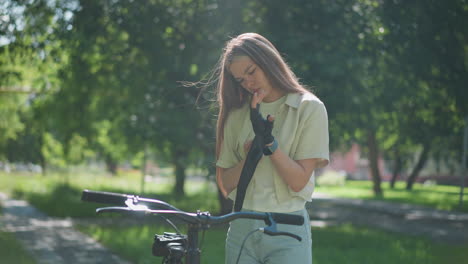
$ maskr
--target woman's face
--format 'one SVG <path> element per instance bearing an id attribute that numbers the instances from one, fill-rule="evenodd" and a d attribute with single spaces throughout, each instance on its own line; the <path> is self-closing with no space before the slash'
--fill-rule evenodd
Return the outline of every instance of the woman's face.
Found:
<path id="1" fill-rule="evenodd" d="M 238 56 L 233 58 L 233 60 L 229 67 L 229 70 L 236 82 L 237 82 L 245 89 L 251 94 L 258 93 L 264 93 L 266 97 L 271 93 L 273 89 L 270 83 L 262 69 L 257 65 L 247 56 Z"/>

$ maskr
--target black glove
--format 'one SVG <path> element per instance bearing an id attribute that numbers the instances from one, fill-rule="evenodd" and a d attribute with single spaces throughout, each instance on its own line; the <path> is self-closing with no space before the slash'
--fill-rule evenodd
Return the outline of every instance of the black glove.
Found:
<path id="1" fill-rule="evenodd" d="M 260 138 L 263 147 L 264 145 L 270 144 L 274 141 L 274 137 L 272 136 L 273 122 L 274 121 L 270 122 L 268 119 L 270 115 L 267 116 L 267 120 L 263 118 L 259 111 L 260 106 L 258 103 L 256 108 L 251 108 L 250 111 L 250 118 L 255 135 Z"/>

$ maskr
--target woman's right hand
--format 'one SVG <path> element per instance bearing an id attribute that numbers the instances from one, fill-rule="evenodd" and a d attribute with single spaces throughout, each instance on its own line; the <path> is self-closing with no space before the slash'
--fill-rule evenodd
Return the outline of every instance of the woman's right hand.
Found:
<path id="1" fill-rule="evenodd" d="M 252 107 L 250 110 L 250 119 L 252 126 L 254 132 L 256 136 L 260 137 L 262 142 L 264 146 L 273 142 L 274 141 L 274 137 L 272 135 L 272 131 L 273 127 L 274 117 L 270 115 L 267 116 L 267 119 L 263 118 L 259 110 L 260 105 L 256 105 L 256 107 Z"/>
<path id="2" fill-rule="evenodd" d="M 261 103 L 266 95 L 266 94 L 263 89 L 259 89 L 259 90 L 253 93 L 251 101 L 251 108 L 256 108 L 259 103 Z"/>

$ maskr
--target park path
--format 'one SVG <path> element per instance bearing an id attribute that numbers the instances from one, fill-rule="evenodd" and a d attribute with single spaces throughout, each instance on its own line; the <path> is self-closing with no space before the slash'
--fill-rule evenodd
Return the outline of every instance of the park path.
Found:
<path id="1" fill-rule="evenodd" d="M 355 199 L 342 199 L 315 193 L 313 202 L 306 204 L 311 216 L 311 226 L 324 226 L 348 223 L 429 238 L 439 242 L 456 243 L 468 243 L 468 213 L 453 212 L 429 209 L 424 207 L 404 204 L 397 204 L 380 201 L 370 201 Z M 24 201 L 12 199 L 0 193 L 0 202 L 3 208 L 0 223 L 0 230 L 14 233 L 17 238 L 39 263 L 56 264 L 79 264 L 110 263 L 125 264 L 129 263 L 121 259 L 93 239 L 85 235 L 73 228 L 74 221 L 84 225 L 88 221 L 101 221 L 106 219 L 83 220 L 61 219 L 47 216 Z"/>
<path id="2" fill-rule="evenodd" d="M 357 199 L 349 199 L 337 198 L 315 192 L 313 202 L 307 204 L 313 226 L 330 225 L 349 223 L 356 225 L 371 227 L 404 234 L 425 237 L 440 242 L 459 244 L 459 243 L 468 244 L 468 213 L 438 210 L 422 206 L 406 204 L 394 203 L 383 201 L 373 201 Z"/>
<path id="3" fill-rule="evenodd" d="M 39 264 L 82 264 L 105 263 L 128 264 L 130 263 L 121 259 L 93 239 L 74 229 L 71 219 L 62 219 L 49 217 L 30 205 L 26 201 L 11 199 L 0 192 L 0 202 L 2 206 L 2 215 L 0 219 L 0 230 L 14 233 L 17 239 L 22 243 L 24 247 Z"/>

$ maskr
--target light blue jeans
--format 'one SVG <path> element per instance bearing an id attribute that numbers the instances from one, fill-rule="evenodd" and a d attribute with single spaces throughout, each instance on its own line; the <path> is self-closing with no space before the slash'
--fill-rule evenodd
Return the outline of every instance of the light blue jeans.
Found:
<path id="1" fill-rule="evenodd" d="M 292 233 L 298 235 L 302 238 L 301 242 L 288 236 L 270 236 L 258 231 L 249 236 L 246 241 L 240 257 L 239 264 L 282 264 L 286 263 L 303 264 L 312 264 L 312 241 L 309 217 L 307 210 L 305 209 L 289 213 L 292 214 L 303 215 L 305 220 L 303 226 L 281 224 L 277 224 L 277 230 L 279 231 Z M 239 219 L 230 223 L 230 227 L 228 231 L 226 242 L 226 264 L 235 264 L 244 238 L 253 230 L 267 226 L 263 220 Z"/>

